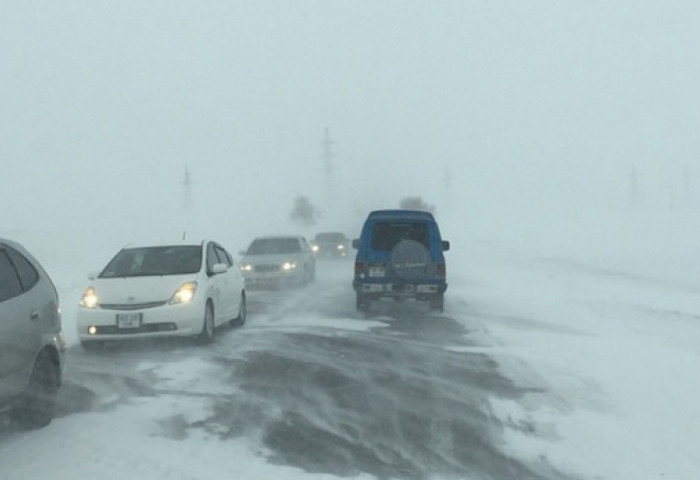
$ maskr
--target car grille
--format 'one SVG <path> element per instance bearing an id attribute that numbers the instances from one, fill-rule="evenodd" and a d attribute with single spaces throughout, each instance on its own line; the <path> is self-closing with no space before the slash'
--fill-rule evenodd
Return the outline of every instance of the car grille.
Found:
<path id="1" fill-rule="evenodd" d="M 96 330 L 95 334 L 100 335 L 112 335 L 117 334 L 121 335 L 130 334 L 163 332 L 171 332 L 177 330 L 177 324 L 169 322 L 167 323 L 143 324 L 137 328 L 125 328 L 121 329 L 113 325 L 95 326 Z"/>
<path id="2" fill-rule="evenodd" d="M 265 273 L 268 272 L 275 272 L 280 270 L 280 266 L 278 265 L 256 265 L 255 268 L 255 272 Z"/>
<path id="3" fill-rule="evenodd" d="M 164 301 L 160 301 L 156 302 L 150 302 L 127 304 L 100 304 L 100 308 L 104 309 L 113 310 L 135 310 L 153 308 L 165 305 L 168 302 Z"/>

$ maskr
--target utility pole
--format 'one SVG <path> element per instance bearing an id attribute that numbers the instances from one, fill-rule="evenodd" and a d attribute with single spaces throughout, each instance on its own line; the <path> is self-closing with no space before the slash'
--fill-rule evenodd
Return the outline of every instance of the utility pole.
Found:
<path id="1" fill-rule="evenodd" d="M 187 164 L 185 167 L 184 178 L 182 182 L 183 188 L 183 206 L 186 208 L 190 208 L 193 202 L 192 199 L 192 179 Z"/>

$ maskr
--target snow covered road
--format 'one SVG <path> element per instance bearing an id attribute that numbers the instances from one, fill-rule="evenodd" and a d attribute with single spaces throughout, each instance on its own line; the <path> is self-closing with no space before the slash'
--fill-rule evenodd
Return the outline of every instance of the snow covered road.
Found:
<path id="1" fill-rule="evenodd" d="M 685 478 L 698 466 L 687 444 L 673 437 L 698 438 L 698 393 L 690 374 L 699 363 L 697 314 L 692 291 L 550 259 L 527 259 L 485 247 L 476 247 L 468 275 L 454 275 L 445 314 L 437 315 L 418 304 L 386 302 L 365 316 L 355 312 L 350 280 L 351 262 L 320 262 L 317 281 L 311 288 L 275 292 L 249 291 L 249 321 L 244 327 L 219 331 L 214 345 L 203 347 L 184 342 L 141 342 L 86 353 L 76 345 L 69 352 L 58 417 L 48 428 L 28 433 L 16 432 L 0 421 L 0 477 L 4 480 L 44 478 L 165 479 L 274 478 L 472 478 L 476 479 Z"/>

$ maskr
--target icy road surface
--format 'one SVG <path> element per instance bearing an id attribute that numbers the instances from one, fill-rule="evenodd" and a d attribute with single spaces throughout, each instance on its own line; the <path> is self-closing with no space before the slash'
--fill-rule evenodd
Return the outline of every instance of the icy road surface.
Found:
<path id="1" fill-rule="evenodd" d="M 685 475 L 696 470 L 691 439 L 698 435 L 697 423 L 685 421 L 697 415 L 697 394 L 690 377 L 697 362 L 698 315 L 691 313 L 695 294 L 673 286 L 594 270 L 566 262 L 502 258 L 494 254 L 478 256 L 467 277 L 455 273 L 444 314 L 433 313 L 421 304 L 386 302 L 367 315 L 356 313 L 351 285 L 352 262 L 319 262 L 316 283 L 300 290 L 249 292 L 249 322 L 239 329 L 221 328 L 212 346 L 196 346 L 187 341 L 130 343 L 89 353 L 74 345 L 69 351 L 57 418 L 46 429 L 18 433 L 0 416 L 0 476 L 3 480 L 66 479 L 306 479 L 310 478 L 485 479 L 692 478 Z"/>

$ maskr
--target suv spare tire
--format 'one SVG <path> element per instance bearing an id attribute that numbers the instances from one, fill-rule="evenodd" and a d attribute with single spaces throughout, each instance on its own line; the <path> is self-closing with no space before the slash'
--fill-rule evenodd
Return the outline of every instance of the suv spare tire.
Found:
<path id="1" fill-rule="evenodd" d="M 412 240 L 403 240 L 395 245 L 391 252 L 389 262 L 394 273 L 399 279 L 406 280 L 414 280 L 424 277 L 427 273 L 430 262 L 430 256 L 428 250 L 419 242 Z"/>

